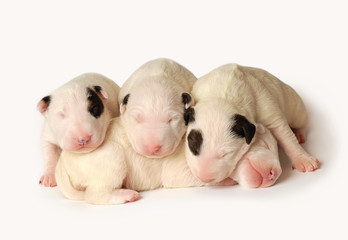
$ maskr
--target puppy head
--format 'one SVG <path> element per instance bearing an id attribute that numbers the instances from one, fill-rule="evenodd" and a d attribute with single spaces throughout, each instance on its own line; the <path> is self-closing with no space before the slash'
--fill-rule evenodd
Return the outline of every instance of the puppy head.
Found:
<path id="1" fill-rule="evenodd" d="M 134 150 L 138 153 L 147 157 L 154 158 L 160 158 L 169 155 L 174 152 L 181 140 L 186 130 L 185 123 L 183 117 L 185 105 L 187 108 L 194 102 L 189 94 L 182 91 L 181 87 L 168 85 L 167 81 L 146 81 L 146 85 L 141 85 L 135 88 L 128 94 L 124 97 L 120 107 L 121 117 L 124 126 L 129 140 Z"/>
<path id="2" fill-rule="evenodd" d="M 64 150 L 76 152 L 88 152 L 93 150 L 96 148 L 103 142 L 105 135 L 109 119 L 109 112 L 104 110 L 104 104 L 108 97 L 108 93 L 99 86 L 93 86 L 83 87 L 78 84 L 70 84 L 58 89 L 50 95 L 41 99 L 37 105 L 38 110 L 43 114 L 52 133 L 58 145 Z"/>
<path id="3" fill-rule="evenodd" d="M 243 157 L 239 162 L 233 173 L 231 177 L 239 183 L 240 185 L 251 188 L 266 187 L 273 185 L 276 181 L 280 175 L 282 171 L 279 159 L 278 151 L 277 142 L 269 130 L 270 129 L 264 128 L 261 124 L 257 124 L 257 132 L 256 139 L 253 144 L 249 150 Z"/>
<path id="4" fill-rule="evenodd" d="M 255 133 L 255 127 L 238 109 L 234 108 L 228 103 L 223 100 L 217 99 L 211 100 L 202 100 L 193 108 L 186 112 L 186 121 L 188 124 L 185 152 L 187 161 L 190 168 L 194 175 L 204 182 L 219 182 L 230 176 L 237 163 L 249 148 Z"/>

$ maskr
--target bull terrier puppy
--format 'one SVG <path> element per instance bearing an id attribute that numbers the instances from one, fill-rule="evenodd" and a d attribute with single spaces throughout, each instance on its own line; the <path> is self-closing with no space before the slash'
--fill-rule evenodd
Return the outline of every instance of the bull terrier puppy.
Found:
<path id="1" fill-rule="evenodd" d="M 89 152 L 96 148 L 103 142 L 110 119 L 119 115 L 118 100 L 119 86 L 111 80 L 99 74 L 93 73 L 86 73 L 75 78 L 58 88 L 49 95 L 44 97 L 37 105 L 38 110 L 45 118 L 45 120 L 41 136 L 41 142 L 44 161 L 44 173 L 40 180 L 40 184 L 51 187 L 56 186 L 55 173 L 55 168 L 62 149 L 79 153 Z"/>
<path id="2" fill-rule="evenodd" d="M 196 105 L 184 114 L 188 125 L 186 141 L 186 159 L 194 175 L 204 182 L 219 182 L 226 178 L 230 177 L 238 162 L 249 149 L 253 141 L 256 129 L 255 122 L 261 123 L 270 130 L 291 160 L 293 167 L 303 172 L 308 171 L 313 171 L 319 167 L 319 161 L 304 150 L 299 143 L 298 139 L 304 140 L 303 130 L 306 126 L 308 121 L 307 113 L 303 102 L 297 93 L 290 87 L 266 71 L 257 68 L 245 67 L 234 64 L 227 64 L 214 70 L 197 80 L 191 93 L 196 101 Z M 297 139 L 294 132 L 298 135 Z"/>
<path id="3" fill-rule="evenodd" d="M 167 156 L 173 153 L 179 144 L 186 131 L 186 127 L 183 118 L 184 109 L 194 104 L 189 93 L 197 78 L 191 72 L 181 65 L 169 59 L 157 59 L 146 63 L 134 72 L 124 84 L 121 88 L 119 96 L 121 118 L 131 145 L 135 152 L 150 158 L 159 158 Z"/>

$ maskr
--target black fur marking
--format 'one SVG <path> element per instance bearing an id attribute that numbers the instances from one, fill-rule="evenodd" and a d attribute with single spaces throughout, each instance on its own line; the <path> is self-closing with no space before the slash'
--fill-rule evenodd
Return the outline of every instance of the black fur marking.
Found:
<path id="1" fill-rule="evenodd" d="M 49 104 L 51 101 L 51 96 L 45 96 L 44 99 L 43 97 L 41 101 L 45 101 L 44 102 Z"/>
<path id="2" fill-rule="evenodd" d="M 94 118 L 99 118 L 103 112 L 104 108 L 103 102 L 102 101 L 96 92 L 89 88 L 87 88 L 87 99 L 89 103 L 88 106 L 88 110 L 92 116 L 96 117 Z"/>
<path id="3" fill-rule="evenodd" d="M 93 87 L 96 92 L 98 93 L 102 91 L 102 87 L 100 86 L 95 86 Z"/>
<path id="4" fill-rule="evenodd" d="M 126 105 L 128 102 L 130 95 L 131 94 L 127 94 L 124 98 L 122 102 L 123 105 Z"/>
<path id="5" fill-rule="evenodd" d="M 191 96 L 189 95 L 191 94 L 186 93 L 182 93 L 182 102 L 185 104 L 187 104 L 191 102 L 192 100 Z"/>
<path id="6" fill-rule="evenodd" d="M 185 125 L 187 126 L 190 122 L 194 122 L 195 120 L 195 112 L 194 108 L 190 108 L 192 107 L 189 108 L 184 110 L 184 117 Z"/>
<path id="7" fill-rule="evenodd" d="M 234 125 L 232 126 L 231 131 L 233 134 L 241 138 L 246 138 L 246 143 L 249 144 L 250 144 L 255 134 L 256 128 L 253 124 L 248 121 L 244 116 L 237 114 L 233 116 Z"/>
<path id="8" fill-rule="evenodd" d="M 193 155 L 198 156 L 200 153 L 201 146 L 203 142 L 203 138 L 201 132 L 198 130 L 191 130 L 187 137 L 188 143 L 189 148 Z"/>

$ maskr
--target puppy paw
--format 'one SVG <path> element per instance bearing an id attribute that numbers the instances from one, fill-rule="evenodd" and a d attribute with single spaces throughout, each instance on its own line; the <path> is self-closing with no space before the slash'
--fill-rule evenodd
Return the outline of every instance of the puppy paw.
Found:
<path id="1" fill-rule="evenodd" d="M 133 190 L 127 189 L 120 189 L 114 191 L 112 200 L 111 204 L 121 204 L 129 202 L 133 202 L 137 200 L 141 197 L 139 193 Z"/>
<path id="2" fill-rule="evenodd" d="M 312 156 L 300 156 L 296 158 L 296 159 L 292 164 L 292 168 L 295 169 L 296 169 L 301 172 L 311 172 L 319 168 L 319 163 L 318 159 Z"/>
<path id="3" fill-rule="evenodd" d="M 53 187 L 57 186 L 57 184 L 55 178 L 55 174 L 53 173 L 47 173 L 49 174 L 44 174 L 40 179 L 39 184 L 43 185 L 45 187 Z"/>

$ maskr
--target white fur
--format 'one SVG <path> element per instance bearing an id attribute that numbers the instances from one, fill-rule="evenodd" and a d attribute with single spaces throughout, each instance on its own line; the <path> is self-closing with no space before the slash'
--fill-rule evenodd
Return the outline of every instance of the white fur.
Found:
<path id="1" fill-rule="evenodd" d="M 68 198 L 74 200 L 85 200 L 89 203 L 96 204 L 118 204 L 137 200 L 141 196 L 135 191 L 142 191 L 154 189 L 162 187 L 178 187 L 201 186 L 205 184 L 194 177 L 187 165 L 184 155 L 184 142 L 182 141 L 174 153 L 167 157 L 156 159 L 148 158 L 137 153 L 133 150 L 128 140 L 124 127 L 120 118 L 116 118 L 110 125 L 107 136 L 103 144 L 98 148 L 92 152 L 79 154 L 63 151 L 57 165 L 56 172 L 56 177 L 59 190 Z"/>
<path id="2" fill-rule="evenodd" d="M 119 115 L 118 102 L 118 98 L 119 88 L 116 83 L 105 77 L 99 74 L 93 73 L 85 73 L 73 79 L 57 89 L 50 94 L 51 100 L 48 106 L 41 100 L 38 104 L 38 108 L 45 118 L 45 122 L 43 127 L 41 140 L 44 159 L 44 173 L 40 181 L 45 186 L 56 186 L 54 174 L 55 167 L 62 149 L 77 152 L 88 152 L 96 148 L 103 142 L 106 130 L 109 123 L 110 119 Z M 87 91 L 87 87 L 93 89 L 94 86 L 103 87 L 98 96 L 103 100 L 104 110 L 101 116 L 97 118 L 93 117 L 88 111 Z M 90 140 L 84 144 L 78 143 L 79 139 L 85 138 Z"/>
<path id="3" fill-rule="evenodd" d="M 193 88 L 192 94 L 196 102 L 195 111 L 195 121 L 189 124 L 187 136 L 193 128 L 200 130 L 203 136 L 203 141 L 200 154 L 196 157 L 186 146 L 186 156 L 188 163 L 194 174 L 203 180 L 211 182 L 218 182 L 230 176 L 236 165 L 252 144 L 247 144 L 245 140 L 232 134 L 230 130 L 234 123 L 232 117 L 236 114 L 244 115 L 252 123 L 260 122 L 272 132 L 292 161 L 294 167 L 301 171 L 312 171 L 318 168 L 318 160 L 307 153 L 299 144 L 294 134 L 290 128 L 302 129 L 306 127 L 308 119 L 305 107 L 301 99 L 292 88 L 264 70 L 231 64 L 227 64 L 216 69 L 198 79 Z"/>
<path id="4" fill-rule="evenodd" d="M 157 59 L 146 63 L 134 72 L 124 84 L 121 89 L 119 96 L 121 117 L 128 137 L 134 150 L 138 153 L 151 158 L 158 158 L 167 156 L 173 153 L 180 142 L 186 130 L 183 118 L 184 107 L 189 107 L 193 102 L 183 103 L 182 93 L 190 93 L 196 78 L 188 69 L 173 61 L 168 59 Z M 129 95 L 127 104 L 123 104 L 125 96 Z"/>
<path id="5" fill-rule="evenodd" d="M 151 159 L 136 153 L 131 147 L 121 120 L 117 117 L 110 124 L 106 138 L 102 145 L 92 152 L 78 154 L 76 153 L 63 151 L 58 162 L 56 169 L 56 175 L 58 186 L 63 195 L 72 200 L 84 200 L 92 204 L 119 204 L 138 200 L 141 197 L 137 191 L 142 191 L 151 190 L 163 187 L 167 188 L 188 187 L 211 185 L 233 185 L 236 183 L 229 178 L 215 184 L 207 184 L 202 182 L 192 174 L 185 159 L 184 148 L 185 148 L 184 141 L 181 142 L 175 152 L 169 156 L 158 159 Z M 248 175 L 248 170 L 238 166 L 236 170 L 232 175 L 233 178 L 239 181 L 241 185 L 251 187 L 263 187 L 273 184 L 278 176 L 280 175 L 281 171 L 277 156 L 277 145 L 269 130 L 258 133 L 262 136 L 251 147 L 250 154 L 269 154 L 272 158 L 261 160 L 269 163 L 277 170 L 279 175 L 274 178 L 256 186 L 246 182 L 254 176 Z M 258 158 L 250 158 L 248 154 L 240 162 L 252 160 Z"/>

